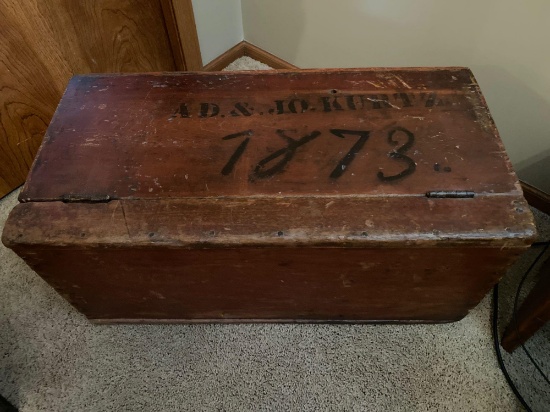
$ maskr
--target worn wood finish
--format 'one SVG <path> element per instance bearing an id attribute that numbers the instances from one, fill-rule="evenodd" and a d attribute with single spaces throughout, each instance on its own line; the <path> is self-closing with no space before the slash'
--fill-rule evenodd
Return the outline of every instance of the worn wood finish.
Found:
<path id="1" fill-rule="evenodd" d="M 184 74 L 124 76 L 85 76 L 72 79 L 44 140 L 43 149 L 20 196 L 21 201 L 107 196 L 111 199 L 136 198 L 273 195 L 281 193 L 287 195 L 423 195 L 429 190 L 471 190 L 477 194 L 512 193 L 522 198 L 518 183 L 472 75 L 469 71 L 458 68 L 443 70 L 410 70 L 376 71 L 350 70 L 248 73 Z"/>
<path id="2" fill-rule="evenodd" d="M 463 68 L 426 69 L 314 70 L 291 72 L 79 76 L 71 79 L 20 197 L 21 203 L 11 213 L 1 239 L 88 317 L 101 322 L 234 321 L 449 321 L 463 317 L 487 292 L 517 255 L 531 243 L 535 234 L 532 217 L 471 71 Z"/>
<path id="3" fill-rule="evenodd" d="M 443 253 L 437 248 L 373 248 L 357 249 L 335 248 L 249 248 L 184 250 L 150 245 L 145 247 L 117 248 L 34 248 L 16 249 L 33 269 L 39 273 L 66 298 L 90 318 L 98 321 L 113 320 L 146 319 L 150 321 L 169 319 L 182 322 L 190 320 L 224 320 L 309 321 L 425 321 L 440 322 L 458 320 L 477 304 L 503 273 L 494 269 L 506 267 L 522 248 L 503 253 L 497 248 L 452 248 Z"/>
<path id="4" fill-rule="evenodd" d="M 0 197 L 23 183 L 49 123 L 69 78 L 75 73 L 167 71 L 175 69 L 163 20 L 163 16 L 159 0 L 99 0 L 93 1 L 71 0 L 35 0 L 22 2 L 14 0 L 0 0 L 0 117 Z"/>
<path id="5" fill-rule="evenodd" d="M 152 199 L 113 200 L 107 203 L 30 202 L 18 205 L 10 215 L 11 224 L 4 229 L 4 242 L 11 247 L 19 245 L 37 245 L 82 247 L 155 245 L 191 248 L 260 247 L 345 247 L 349 248 L 418 246 L 431 247 L 487 246 L 507 249 L 527 246 L 534 231 L 530 213 L 515 196 L 492 196 L 476 199 L 429 199 L 424 196 L 410 197 L 307 197 L 309 196 Z"/>

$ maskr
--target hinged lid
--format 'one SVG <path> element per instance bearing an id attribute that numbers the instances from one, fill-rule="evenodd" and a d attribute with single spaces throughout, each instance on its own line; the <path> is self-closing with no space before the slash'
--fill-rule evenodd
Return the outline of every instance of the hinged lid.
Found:
<path id="1" fill-rule="evenodd" d="M 521 238 L 533 234 L 531 216 L 518 217 L 513 210 L 524 205 L 520 189 L 480 90 L 470 70 L 464 68 L 414 69 L 372 69 L 153 74 L 76 76 L 71 80 L 49 128 L 20 198 L 22 202 L 60 201 L 82 203 L 125 201 L 184 202 L 207 205 L 224 198 L 239 201 L 262 200 L 261 213 L 268 215 L 272 198 L 272 213 L 285 213 L 280 204 L 282 198 L 294 199 L 291 210 L 299 203 L 306 220 L 300 220 L 300 229 L 322 225 L 334 227 L 322 219 L 334 200 L 345 214 L 341 199 L 349 199 L 357 216 L 347 216 L 345 226 L 360 237 L 362 224 L 370 225 L 358 211 L 377 205 L 401 202 L 400 210 L 409 202 L 432 211 L 434 202 L 463 202 L 459 208 L 473 208 L 478 204 L 488 215 L 487 205 L 503 205 L 501 227 L 495 227 L 495 238 L 503 235 L 505 228 L 514 227 L 513 238 Z M 463 222 L 462 232 L 487 230 L 488 216 L 481 215 L 476 222 Z M 423 221 L 440 220 L 444 217 L 427 216 L 414 223 L 421 233 Z M 392 219 L 386 216 L 388 231 L 400 229 L 391 225 Z M 212 222 L 213 226 L 231 226 L 231 222 Z M 480 198 L 495 197 L 495 201 L 479 203 Z M 401 231 L 413 231 L 414 227 L 399 226 Z M 242 236 L 254 234 L 252 225 Z M 447 210 L 459 203 L 445 203 Z"/>

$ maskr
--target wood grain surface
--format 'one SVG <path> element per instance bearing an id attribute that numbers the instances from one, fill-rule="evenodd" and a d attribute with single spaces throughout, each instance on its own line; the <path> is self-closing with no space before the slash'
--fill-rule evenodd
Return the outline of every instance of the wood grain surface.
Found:
<path id="1" fill-rule="evenodd" d="M 21 245 L 62 245 L 76 247 L 145 246 L 193 248 L 261 247 L 381 247 L 390 248 L 406 245 L 423 247 L 492 246 L 506 250 L 512 247 L 528 247 L 535 235 L 535 229 L 529 209 L 515 196 L 489 196 L 476 199 L 429 199 L 424 196 L 406 197 L 335 197 L 270 197 L 147 199 L 113 200 L 107 203 L 26 202 L 15 207 L 3 232 L 3 242 L 10 247 Z"/>
<path id="2" fill-rule="evenodd" d="M 160 0 L 164 13 L 165 23 L 171 44 L 177 71 L 199 71 L 203 69 L 202 59 L 192 3 L 192 0 Z"/>
<path id="3" fill-rule="evenodd" d="M 49 129 L 38 160 L 20 196 L 20 200 L 156 198 L 273 195 L 424 195 L 427 191 L 448 190 L 474 191 L 477 197 L 513 192 L 521 198 L 521 190 L 473 75 L 468 69 L 452 68 L 432 70 L 399 69 L 393 70 L 341 70 L 247 73 L 186 73 L 155 75 L 75 77 L 70 83 L 59 110 Z"/>
<path id="4" fill-rule="evenodd" d="M 402 198 L 359 200 L 346 199 L 317 202 L 304 200 L 294 203 L 288 199 L 261 203 L 250 199 L 235 201 L 220 200 L 215 207 L 204 199 L 152 200 L 129 200 L 98 203 L 28 202 L 17 206 L 10 215 L 2 240 L 79 310 L 95 322 L 311 322 L 404 322 L 441 322 L 459 320 L 482 298 L 532 240 L 534 230 L 528 213 L 518 213 L 514 204 L 490 196 L 474 206 L 469 199 L 438 199 L 436 206 L 416 198 L 412 204 Z M 466 224 L 470 220 L 484 228 L 476 231 Z M 503 229 L 500 223 L 512 225 Z"/>
<path id="5" fill-rule="evenodd" d="M 70 77 L 75 73 L 168 71 L 175 69 L 164 24 L 162 11 L 159 0 L 99 0 L 95 1 L 73 0 L 31 0 L 23 2 L 12 0 L 0 0 L 0 198 L 24 181 L 48 125 Z"/>
<path id="6" fill-rule="evenodd" d="M 298 322 L 302 321 L 363 322 L 443 322 L 459 320 L 479 302 L 504 273 L 505 269 L 523 249 L 509 249 L 504 253 L 498 248 L 451 248 L 444 251 L 440 248 L 374 248 L 356 249 L 334 248 L 273 248 L 185 249 L 165 247 L 113 247 L 75 249 L 70 247 L 43 248 L 39 247 L 16 248 L 17 253 L 52 286 L 90 319 L 106 322 L 153 322 L 170 320 L 174 322 L 205 321 L 271 321 Z"/>
<path id="7" fill-rule="evenodd" d="M 458 320 L 484 296 L 535 237 L 534 221 L 472 72 L 464 68 L 413 68 L 405 69 L 341 69 L 244 73 L 182 73 L 78 76 L 72 79 L 51 123 L 17 206 L 9 216 L 1 239 L 90 319 L 101 322 L 307 321 L 356 322 L 370 321 L 435 322 Z"/>

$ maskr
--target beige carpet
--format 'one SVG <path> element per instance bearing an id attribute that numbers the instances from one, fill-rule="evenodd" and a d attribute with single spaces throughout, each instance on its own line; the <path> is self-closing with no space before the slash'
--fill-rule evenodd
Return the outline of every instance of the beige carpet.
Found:
<path id="1" fill-rule="evenodd" d="M 272 68 L 265 64 L 255 60 L 247 56 L 243 56 L 230 64 L 223 70 L 226 71 L 250 70 L 268 70 Z"/>
<path id="2" fill-rule="evenodd" d="M 0 245 L 0 392 L 23 411 L 368 411 L 517 411 L 521 408 L 507 385 L 497 364 L 492 345 L 490 325 L 490 300 L 489 296 L 462 321 L 443 325 L 141 325 L 93 326 L 68 304 L 12 252 Z M 549 392 L 521 352 L 505 358 L 523 393 L 536 411 L 544 411 L 550 400 Z M 550 368 L 549 342 L 550 330 L 546 328 L 529 343 L 534 356 L 542 362 L 548 373 Z M 502 293 L 508 296 L 512 293 L 519 277 L 535 253 L 529 251 L 508 275 Z M 0 201 L 0 230 L 4 224 L 8 212 L 16 203 L 16 192 Z M 538 218 L 546 239 L 550 238 L 548 217 L 539 213 Z M 503 297 L 504 316 L 509 317 L 510 298 Z"/>

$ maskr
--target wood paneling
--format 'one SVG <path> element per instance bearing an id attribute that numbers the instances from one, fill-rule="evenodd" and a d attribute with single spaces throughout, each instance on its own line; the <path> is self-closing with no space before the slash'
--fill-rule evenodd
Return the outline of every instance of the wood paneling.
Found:
<path id="1" fill-rule="evenodd" d="M 24 181 L 52 116 L 69 79 L 74 73 L 107 72 L 142 72 L 175 70 L 174 62 L 164 23 L 163 11 L 159 0 L 28 0 L 23 2 L 15 0 L 0 0 L 0 198 Z"/>

